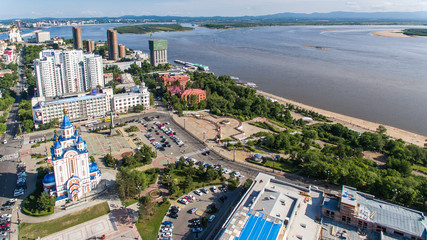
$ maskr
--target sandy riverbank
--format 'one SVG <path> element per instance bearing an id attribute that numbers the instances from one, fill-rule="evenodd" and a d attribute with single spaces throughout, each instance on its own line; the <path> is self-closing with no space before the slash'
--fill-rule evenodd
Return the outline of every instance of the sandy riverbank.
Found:
<path id="1" fill-rule="evenodd" d="M 319 113 L 325 116 L 329 119 L 336 123 L 339 123 L 349 128 L 362 133 L 362 132 L 369 131 L 374 132 L 378 127 L 381 124 L 379 123 L 372 122 L 341 114 L 318 108 L 310 106 L 294 101 L 284 98 L 276 96 L 272 94 L 257 90 L 258 93 L 265 96 L 276 100 L 283 104 L 290 103 L 294 105 L 305 109 L 314 111 Z M 391 138 L 396 139 L 403 139 L 405 142 L 417 145 L 423 147 L 427 137 L 419 134 L 414 133 L 388 125 L 383 124 L 387 129 L 387 133 Z"/>
<path id="2" fill-rule="evenodd" d="M 412 37 L 404 34 L 403 34 L 402 30 L 386 30 L 382 31 L 378 31 L 372 32 L 370 33 L 374 36 L 386 37 L 399 38 L 410 38 Z"/>

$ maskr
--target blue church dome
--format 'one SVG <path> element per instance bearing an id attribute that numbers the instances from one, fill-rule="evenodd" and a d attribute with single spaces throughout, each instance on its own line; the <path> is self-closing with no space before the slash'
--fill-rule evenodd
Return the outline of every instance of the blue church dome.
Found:
<path id="1" fill-rule="evenodd" d="M 54 148 L 57 148 L 55 149 L 60 148 L 61 148 L 61 145 L 59 141 L 57 140 L 54 144 Z"/>
<path id="2" fill-rule="evenodd" d="M 42 182 L 43 184 L 47 184 L 54 183 L 55 181 L 55 177 L 53 173 L 50 173 L 46 175 L 45 176 Z"/>
<path id="3" fill-rule="evenodd" d="M 83 141 L 81 137 L 79 136 L 76 142 L 77 143 L 82 143 Z"/>
<path id="4" fill-rule="evenodd" d="M 91 173 L 99 171 L 98 167 L 96 162 L 92 163 L 89 165 L 90 174 Z"/>
<path id="5" fill-rule="evenodd" d="M 64 114 L 63 121 L 62 120 L 61 128 L 63 129 L 72 127 L 72 125 L 67 115 L 67 110 L 65 109 L 63 110 Z"/>

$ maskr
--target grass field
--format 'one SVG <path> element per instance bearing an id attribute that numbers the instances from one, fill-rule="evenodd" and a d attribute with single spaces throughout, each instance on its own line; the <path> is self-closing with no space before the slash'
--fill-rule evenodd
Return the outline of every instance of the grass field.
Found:
<path id="1" fill-rule="evenodd" d="M 154 212 L 155 213 L 151 216 L 141 216 L 139 220 L 137 221 L 136 225 L 139 232 L 141 236 L 144 240 L 157 240 L 158 236 L 158 231 L 164 217 L 168 211 L 169 207 L 170 207 L 170 203 L 161 203 L 163 204 L 155 205 Z"/>
<path id="2" fill-rule="evenodd" d="M 43 237 L 51 234 L 77 225 L 109 213 L 108 202 L 104 202 L 93 206 L 64 216 L 53 220 L 37 223 L 22 223 L 19 230 L 19 235 L 20 239 L 35 239 L 38 237 Z"/>

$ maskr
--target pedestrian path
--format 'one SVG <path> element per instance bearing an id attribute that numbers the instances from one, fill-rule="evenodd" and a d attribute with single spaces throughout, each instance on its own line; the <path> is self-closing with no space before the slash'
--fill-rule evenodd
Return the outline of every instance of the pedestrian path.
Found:
<path id="1" fill-rule="evenodd" d="M 0 161 L 7 161 L 14 160 L 19 158 L 19 153 L 16 153 L 12 154 L 6 155 L 1 158 L 0 157 Z"/>

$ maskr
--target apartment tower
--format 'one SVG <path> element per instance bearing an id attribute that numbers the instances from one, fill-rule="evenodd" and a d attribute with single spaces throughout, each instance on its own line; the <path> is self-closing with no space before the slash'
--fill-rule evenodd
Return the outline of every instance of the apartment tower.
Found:
<path id="1" fill-rule="evenodd" d="M 119 57 L 118 48 L 117 31 L 112 29 L 108 29 L 107 32 L 108 50 L 109 58 L 107 59 L 112 60 L 117 60 Z"/>
<path id="2" fill-rule="evenodd" d="M 93 52 L 95 49 L 95 44 L 93 40 L 87 40 L 87 52 Z"/>
<path id="3" fill-rule="evenodd" d="M 167 62 L 167 40 L 163 39 L 150 39 L 149 41 L 150 57 L 150 61 L 151 65 L 156 66 L 160 64 L 166 64 Z"/>
<path id="4" fill-rule="evenodd" d="M 73 38 L 74 48 L 80 50 L 84 49 L 83 48 L 82 34 L 81 27 L 73 27 L 72 30 L 73 34 Z"/>
<path id="5" fill-rule="evenodd" d="M 118 45 L 119 49 L 119 58 L 124 58 L 126 55 L 126 46 L 122 44 L 120 44 Z"/>

